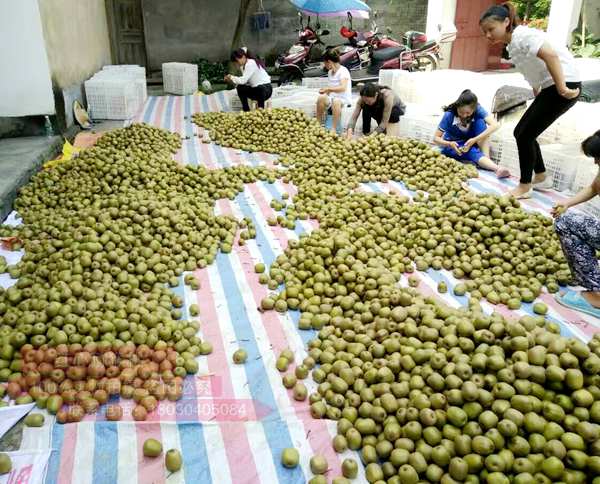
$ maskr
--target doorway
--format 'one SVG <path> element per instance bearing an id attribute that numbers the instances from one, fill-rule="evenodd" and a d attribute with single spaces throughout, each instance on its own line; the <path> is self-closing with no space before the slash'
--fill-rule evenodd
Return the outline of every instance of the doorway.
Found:
<path id="1" fill-rule="evenodd" d="M 113 59 L 116 64 L 135 64 L 146 67 L 147 63 L 141 0 L 106 0 L 106 4 Z"/>

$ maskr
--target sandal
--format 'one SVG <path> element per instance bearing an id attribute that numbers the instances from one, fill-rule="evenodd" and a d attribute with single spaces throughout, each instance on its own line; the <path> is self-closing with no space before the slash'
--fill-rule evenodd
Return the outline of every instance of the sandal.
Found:
<path id="1" fill-rule="evenodd" d="M 593 306 L 583 297 L 581 292 L 569 290 L 562 294 L 556 294 L 555 298 L 558 303 L 568 308 L 585 313 L 600 319 L 600 309 Z"/>

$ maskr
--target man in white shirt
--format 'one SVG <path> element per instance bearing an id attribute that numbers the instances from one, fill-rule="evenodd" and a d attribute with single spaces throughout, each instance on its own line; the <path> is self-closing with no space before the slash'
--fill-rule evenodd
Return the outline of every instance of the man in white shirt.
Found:
<path id="1" fill-rule="evenodd" d="M 341 65 L 338 53 L 333 50 L 327 50 L 324 55 L 324 66 L 328 73 L 329 87 L 320 89 L 317 104 L 317 119 L 323 123 L 326 111 L 333 115 L 332 127 L 332 131 L 336 132 L 337 127 L 340 123 L 342 108 L 346 105 L 350 106 L 352 102 L 351 89 L 351 78 L 350 73 L 347 68 Z"/>

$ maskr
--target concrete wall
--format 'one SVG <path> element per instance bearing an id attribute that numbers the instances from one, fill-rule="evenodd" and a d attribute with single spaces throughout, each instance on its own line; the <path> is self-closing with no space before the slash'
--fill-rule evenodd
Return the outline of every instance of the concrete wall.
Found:
<path id="1" fill-rule="evenodd" d="M 76 99 L 85 105 L 83 82 L 89 78 L 103 66 L 112 62 L 109 34 L 105 4 L 105 0 L 38 0 L 39 4 L 44 36 L 53 85 L 57 115 L 56 125 L 61 132 L 73 125 L 72 104 Z"/>
<path id="2" fill-rule="evenodd" d="M 597 0 L 584 0 L 584 4 L 586 19 L 587 28 L 588 28 L 590 32 L 598 38 L 600 38 L 600 2 Z"/>
<path id="3" fill-rule="evenodd" d="M 111 55 L 105 5 L 104 0 L 39 0 L 43 29 L 53 82 L 56 87 L 64 88 L 80 82 L 88 78 L 102 66 L 111 62 Z"/>
<path id="4" fill-rule="evenodd" d="M 228 58 L 231 40 L 236 23 L 239 0 L 200 1 L 188 0 L 142 0 L 148 61 L 150 69 L 160 69 L 162 63 L 170 61 L 191 61 L 199 57 L 204 57 L 214 61 Z M 289 46 L 297 38 L 295 30 L 298 26 L 297 11 L 287 0 L 263 0 L 264 9 L 272 13 L 271 29 L 260 32 L 252 32 L 250 28 L 250 19 L 247 20 L 243 38 L 243 43 L 263 56 L 279 53 Z M 390 27 L 396 35 L 406 30 L 424 30 L 426 24 L 427 0 L 369 0 L 369 6 L 379 12 L 378 21 L 380 30 L 385 32 L 386 27 Z M 336 44 L 342 41 L 338 33 L 343 19 L 321 19 L 322 28 L 327 28 L 333 33 L 326 38 L 326 43 Z M 353 27 L 362 29 L 368 25 L 368 21 L 356 20 Z M 250 10 L 251 14 L 258 9 L 256 1 Z"/>

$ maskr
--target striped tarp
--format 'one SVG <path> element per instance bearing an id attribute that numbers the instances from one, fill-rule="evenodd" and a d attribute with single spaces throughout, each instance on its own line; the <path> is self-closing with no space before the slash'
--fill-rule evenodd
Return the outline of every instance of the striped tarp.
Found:
<path id="1" fill-rule="evenodd" d="M 310 479 L 309 458 L 318 453 L 325 455 L 329 464 L 329 478 L 341 475 L 341 461 L 347 457 L 360 458 L 352 450 L 337 455 L 330 446 L 336 427 L 336 422 L 311 419 L 307 402 L 296 402 L 282 384 L 275 362 L 280 351 L 289 347 L 295 353 L 297 364 L 306 356 L 305 345 L 316 333 L 297 329 L 298 313 L 260 312 L 257 308 L 268 290 L 259 283 L 253 268 L 258 261 L 270 265 L 292 239 L 317 226 L 313 221 L 301 221 L 294 230 L 268 226 L 265 220 L 277 214 L 268 204 L 283 194 L 295 195 L 294 187 L 278 181 L 272 184 L 261 182 L 250 184 L 233 200 L 220 200 L 215 208 L 218 213 L 250 218 L 256 227 L 257 237 L 240 247 L 236 242 L 231 254 L 219 254 L 212 265 L 195 273 L 202 286 L 197 292 L 182 284 L 176 290 L 185 300 L 184 308 L 195 302 L 200 307 L 201 337 L 213 343 L 213 354 L 199 358 L 200 370 L 195 378 L 187 378 L 183 399 L 177 402 L 163 402 L 146 422 L 134 422 L 128 414 L 121 423 L 107 422 L 101 412 L 79 424 L 53 425 L 50 416 L 43 428 L 24 428 L 22 449 L 52 448 L 46 483 L 157 483 L 168 482 L 229 483 L 303 483 Z M 135 119 L 177 132 L 186 138 L 175 158 L 182 163 L 218 168 L 241 164 L 272 164 L 273 155 L 248 153 L 203 143 L 196 134 L 202 131 L 190 121 L 193 113 L 228 109 L 223 92 L 209 96 L 151 97 Z M 587 340 L 597 331 L 596 321 L 555 304 L 552 295 L 546 294 L 540 298 L 550 306 L 549 318 L 560 323 L 563 334 Z M 452 288 L 457 282 L 448 271 L 415 272 L 420 279 L 419 289 L 427 295 L 436 295 L 452 306 L 466 305 L 467 297 L 453 296 Z M 162 459 L 143 458 L 142 443 L 150 436 L 162 441 L 164 449 L 177 448 L 183 453 L 183 471 L 167 476 Z M 515 184 L 517 180 L 498 181 L 492 174 L 481 172 L 480 177 L 469 184 L 477 192 L 502 193 Z M 560 193 L 535 193 L 533 200 L 524 203 L 528 209 L 548 213 L 553 204 L 564 198 Z M 295 470 L 285 469 L 280 463 L 281 450 L 287 447 L 297 447 L 301 457 L 300 466 Z M 411 194 L 401 183 L 392 182 L 385 184 L 371 183 L 361 186 L 363 191 Z M 524 304 L 519 312 L 484 303 L 484 309 L 512 316 L 532 313 L 532 304 Z M 246 365 L 233 365 L 231 354 L 241 346 L 249 353 Z M 441 279 L 448 283 L 448 294 L 438 295 L 435 287 Z M 309 378 L 306 383 L 310 393 L 317 387 Z M 123 401 L 126 410 L 132 408 L 131 401 Z M 358 482 L 365 482 L 362 468 Z"/>

